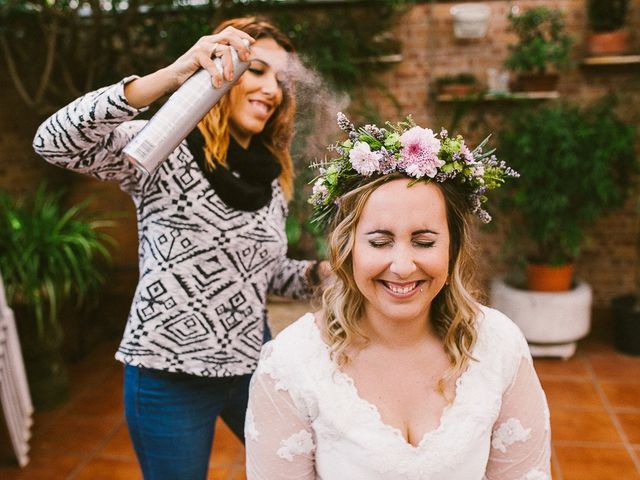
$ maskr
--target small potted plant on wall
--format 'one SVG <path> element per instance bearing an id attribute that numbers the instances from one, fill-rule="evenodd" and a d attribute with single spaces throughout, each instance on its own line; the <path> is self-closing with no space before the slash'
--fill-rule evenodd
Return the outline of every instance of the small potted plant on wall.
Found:
<path id="1" fill-rule="evenodd" d="M 590 107 L 583 109 L 567 104 L 517 112 L 509 118 L 499 135 L 498 150 L 502 158 L 520 173 L 520 178 L 505 189 L 502 206 L 514 215 L 512 244 L 522 249 L 519 253 L 527 268 L 526 282 L 519 284 L 502 279 L 492 284 L 492 298 L 495 306 L 511 316 L 521 328 L 529 341 L 535 344 L 567 345 L 561 356 L 566 356 L 575 350 L 575 341 L 588 333 L 590 326 L 591 290 L 587 283 L 573 277 L 573 268 L 586 238 L 586 232 L 599 218 L 623 204 L 632 186 L 632 179 L 639 169 L 635 160 L 634 129 L 620 120 L 613 111 L 613 100 L 608 97 Z M 551 280 L 537 277 L 543 271 L 551 273 Z M 563 280 L 557 279 L 560 273 L 566 274 Z"/>
<path id="2" fill-rule="evenodd" d="M 86 210 L 86 203 L 64 209 L 60 192 L 52 194 L 42 185 L 30 201 L 25 198 L 15 199 L 4 192 L 0 192 L 0 266 L 6 289 L 7 300 L 15 314 L 30 390 L 36 410 L 50 408 L 66 398 L 68 391 L 68 374 L 62 351 L 65 324 L 62 313 L 78 315 L 96 292 L 102 280 L 102 270 L 110 256 L 106 246 L 114 241 L 102 231 L 102 227 L 111 226 L 112 222 L 93 218 Z"/>
<path id="3" fill-rule="evenodd" d="M 587 9 L 589 25 L 591 30 L 589 37 L 588 46 L 589 54 L 598 56 L 625 54 L 628 50 L 628 33 L 624 28 L 628 7 L 628 0 L 588 0 Z"/>
<path id="4" fill-rule="evenodd" d="M 513 9 L 508 16 L 510 28 L 517 36 L 517 42 L 509 47 L 510 51 L 505 63 L 506 67 L 518 74 L 514 90 L 525 91 L 544 91 L 555 90 L 558 80 L 558 71 L 570 65 L 570 50 L 572 43 L 571 37 L 565 32 L 564 19 L 561 11 L 542 6 L 530 9 L 520 14 L 517 9 Z"/>
<path id="5" fill-rule="evenodd" d="M 441 76 L 436 78 L 435 82 L 438 95 L 446 95 L 454 97 L 465 97 L 477 92 L 479 89 L 479 85 L 476 76 L 471 73 L 464 72 L 458 74 Z"/>

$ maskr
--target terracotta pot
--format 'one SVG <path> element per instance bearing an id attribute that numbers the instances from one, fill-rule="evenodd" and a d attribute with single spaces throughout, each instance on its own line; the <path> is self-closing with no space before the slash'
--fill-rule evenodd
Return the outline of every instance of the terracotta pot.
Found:
<path id="1" fill-rule="evenodd" d="M 570 264 L 558 266 L 554 266 L 543 264 L 528 263 L 527 268 L 527 286 L 528 290 L 536 291 L 557 292 L 570 290 L 572 285 L 574 269 L 574 264 Z"/>
<path id="2" fill-rule="evenodd" d="M 589 53 L 593 55 L 617 55 L 626 53 L 628 50 L 628 33 L 623 30 L 614 30 L 616 31 L 604 32 L 595 32 L 590 35 L 588 45 Z"/>
<path id="3" fill-rule="evenodd" d="M 518 75 L 516 83 L 516 91 L 532 92 L 551 91 L 557 90 L 556 89 L 560 75 L 553 73 L 546 73 L 538 74 L 530 73 L 526 74 L 522 73 Z"/>
<path id="4" fill-rule="evenodd" d="M 443 95 L 459 96 L 463 97 L 469 95 L 475 91 L 475 86 L 471 84 L 447 84 L 439 87 L 439 93 Z"/>

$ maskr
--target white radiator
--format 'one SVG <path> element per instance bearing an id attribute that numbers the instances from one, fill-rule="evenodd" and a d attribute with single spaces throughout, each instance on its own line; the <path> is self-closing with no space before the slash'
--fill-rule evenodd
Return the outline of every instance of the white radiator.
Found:
<path id="1" fill-rule="evenodd" d="M 20 466 L 25 466 L 29 461 L 28 455 L 31 432 L 33 409 L 30 393 L 28 387 L 24 365 L 13 312 L 7 304 L 1 275 L 0 278 L 0 400 L 14 452 Z"/>

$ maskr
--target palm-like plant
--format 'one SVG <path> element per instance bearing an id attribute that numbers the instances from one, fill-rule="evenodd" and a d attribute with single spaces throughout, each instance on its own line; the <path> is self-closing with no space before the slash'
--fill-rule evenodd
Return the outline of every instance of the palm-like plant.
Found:
<path id="1" fill-rule="evenodd" d="M 5 193 L 0 191 L 0 267 L 6 286 L 7 298 L 10 305 L 25 307 L 32 312 L 38 337 L 54 344 L 59 343 L 62 337 L 59 315 L 62 305 L 73 299 L 77 308 L 87 304 L 103 279 L 101 270 L 104 262 L 110 260 L 110 254 L 106 246 L 113 242 L 113 238 L 101 229 L 112 225 L 111 221 L 98 219 L 87 211 L 87 201 L 65 209 L 61 200 L 62 192 L 51 193 L 42 185 L 31 200 L 24 198 L 15 200 Z"/>

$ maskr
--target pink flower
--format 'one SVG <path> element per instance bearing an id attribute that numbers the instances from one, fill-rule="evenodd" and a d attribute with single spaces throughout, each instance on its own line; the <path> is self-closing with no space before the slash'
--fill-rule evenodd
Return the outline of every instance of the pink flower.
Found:
<path id="1" fill-rule="evenodd" d="M 468 163 L 473 163 L 474 159 L 472 153 L 469 148 L 468 148 L 464 142 L 462 142 L 460 146 L 460 153 L 463 157 L 465 162 Z"/>
<path id="2" fill-rule="evenodd" d="M 375 172 L 379 171 L 382 154 L 378 152 L 371 151 L 370 145 L 365 142 L 358 142 L 351 150 L 349 153 L 349 159 L 354 169 L 361 175 L 368 176 Z"/>
<path id="3" fill-rule="evenodd" d="M 435 136 L 432 130 L 415 126 L 403 133 L 400 137 L 400 142 L 402 146 L 400 165 L 408 175 L 418 178 L 426 176 L 433 178 L 437 173 L 437 169 L 446 163 L 438 158 L 438 153 L 440 149 L 440 141 Z"/>
<path id="4" fill-rule="evenodd" d="M 317 203 L 321 203 L 327 196 L 330 193 L 324 183 L 324 179 L 319 177 L 314 184 L 312 190 L 312 199 Z"/>

